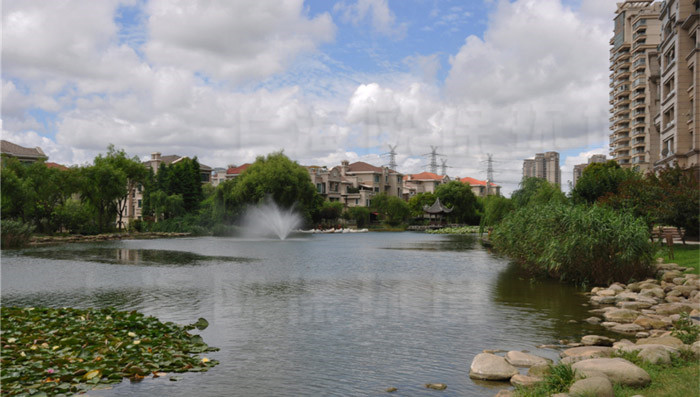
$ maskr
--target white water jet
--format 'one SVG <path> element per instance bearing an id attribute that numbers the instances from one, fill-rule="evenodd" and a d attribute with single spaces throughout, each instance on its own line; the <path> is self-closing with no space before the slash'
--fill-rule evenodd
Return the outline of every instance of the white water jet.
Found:
<path id="1" fill-rule="evenodd" d="M 293 208 L 285 209 L 280 208 L 273 200 L 267 199 L 264 203 L 248 208 L 244 216 L 242 225 L 244 234 L 259 237 L 276 237 L 283 241 L 288 236 L 291 231 L 299 228 L 302 224 L 302 218 Z"/>

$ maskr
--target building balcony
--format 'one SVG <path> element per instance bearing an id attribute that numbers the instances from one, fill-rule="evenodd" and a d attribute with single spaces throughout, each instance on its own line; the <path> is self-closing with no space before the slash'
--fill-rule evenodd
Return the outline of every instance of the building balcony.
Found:
<path id="1" fill-rule="evenodd" d="M 620 124 L 616 126 L 612 127 L 614 128 L 614 133 L 617 134 L 618 134 L 622 132 L 629 132 L 630 128 L 628 123 L 623 123 L 625 124 Z"/>
<path id="2" fill-rule="evenodd" d="M 641 86 L 645 86 L 646 84 L 646 78 L 644 78 L 640 77 L 635 80 L 634 81 L 632 84 L 632 88 L 636 88 Z"/>
<path id="3" fill-rule="evenodd" d="M 618 133 L 620 134 L 616 134 L 616 135 L 612 142 L 618 144 L 618 147 L 622 142 L 627 141 L 630 139 L 630 138 L 628 133 Z M 624 146 L 628 146 L 630 145 L 626 145 Z"/>
<path id="4" fill-rule="evenodd" d="M 613 104 L 616 106 L 626 105 L 630 103 L 630 101 L 629 97 L 627 97 L 621 96 L 623 97 L 619 97 L 617 101 Z"/>
<path id="5" fill-rule="evenodd" d="M 632 99 L 636 99 L 645 97 L 645 91 L 643 90 L 638 90 L 640 91 L 635 91 L 635 92 L 631 94 L 630 98 Z"/>
<path id="6" fill-rule="evenodd" d="M 640 19 L 632 25 L 632 28 L 633 32 L 634 32 L 641 28 L 642 27 L 644 27 L 646 29 L 647 22 L 646 24 L 646 19 Z"/>
<path id="7" fill-rule="evenodd" d="M 640 28 L 640 30 L 634 33 L 632 38 L 634 42 L 635 41 L 639 38 L 646 38 L 646 30 L 641 30 Z"/>
<path id="8" fill-rule="evenodd" d="M 631 104 L 631 108 L 636 110 L 641 109 L 645 109 L 643 108 L 647 105 L 646 104 L 644 100 L 638 100 L 640 99 L 636 100 Z"/>
<path id="9" fill-rule="evenodd" d="M 631 164 L 641 164 L 646 163 L 645 159 L 645 155 L 640 155 L 642 156 L 637 156 L 633 158 L 632 157 Z"/>
<path id="10" fill-rule="evenodd" d="M 631 131 L 631 137 L 645 136 L 645 129 L 643 128 L 637 128 Z"/>
<path id="11" fill-rule="evenodd" d="M 626 105 L 624 106 L 618 106 L 614 108 L 614 112 L 613 114 L 614 116 L 618 116 L 624 112 L 629 112 L 630 108 L 630 107 Z"/>
<path id="12" fill-rule="evenodd" d="M 642 149 L 642 151 L 644 150 L 646 142 L 645 143 L 645 139 L 641 138 L 643 139 L 636 139 L 632 140 L 631 144 L 633 149 Z"/>

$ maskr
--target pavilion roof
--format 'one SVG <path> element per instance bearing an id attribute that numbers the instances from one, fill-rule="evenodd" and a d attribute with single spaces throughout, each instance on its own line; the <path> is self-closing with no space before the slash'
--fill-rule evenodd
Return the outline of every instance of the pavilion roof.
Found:
<path id="1" fill-rule="evenodd" d="M 431 214 L 448 213 L 452 212 L 454 208 L 448 208 L 446 207 L 441 203 L 439 198 L 437 198 L 435 202 L 430 206 L 425 205 L 423 208 L 423 211 Z"/>

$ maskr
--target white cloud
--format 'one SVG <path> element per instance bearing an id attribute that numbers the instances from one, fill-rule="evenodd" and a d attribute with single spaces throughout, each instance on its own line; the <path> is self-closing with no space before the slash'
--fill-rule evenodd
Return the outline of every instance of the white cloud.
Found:
<path id="1" fill-rule="evenodd" d="M 153 0 L 148 3 L 148 24 L 150 40 L 143 47 L 149 59 L 158 65 L 182 67 L 207 74 L 215 79 L 240 83 L 282 72 L 298 55 L 315 51 L 318 45 L 333 40 L 335 27 L 331 18 L 327 13 L 310 18 L 304 13 L 303 0 L 260 0 L 217 2 L 198 2 L 187 0 Z"/>
<path id="2" fill-rule="evenodd" d="M 398 39 L 404 38 L 408 25 L 405 23 L 397 23 L 395 15 L 391 10 L 386 0 L 358 0 L 354 3 L 348 4 L 344 1 L 338 2 L 334 7 L 335 12 L 341 13 L 341 20 L 345 22 L 349 22 L 357 25 L 366 19 L 370 19 L 373 29 L 381 34 Z"/>

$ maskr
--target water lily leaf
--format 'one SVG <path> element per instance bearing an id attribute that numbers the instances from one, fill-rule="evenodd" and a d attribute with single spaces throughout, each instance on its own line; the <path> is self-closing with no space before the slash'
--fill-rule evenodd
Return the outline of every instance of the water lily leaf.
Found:
<path id="1" fill-rule="evenodd" d="M 88 380 L 92 379 L 99 375 L 100 375 L 101 371 L 99 370 L 93 370 L 89 371 L 83 375 L 83 379 Z"/>

